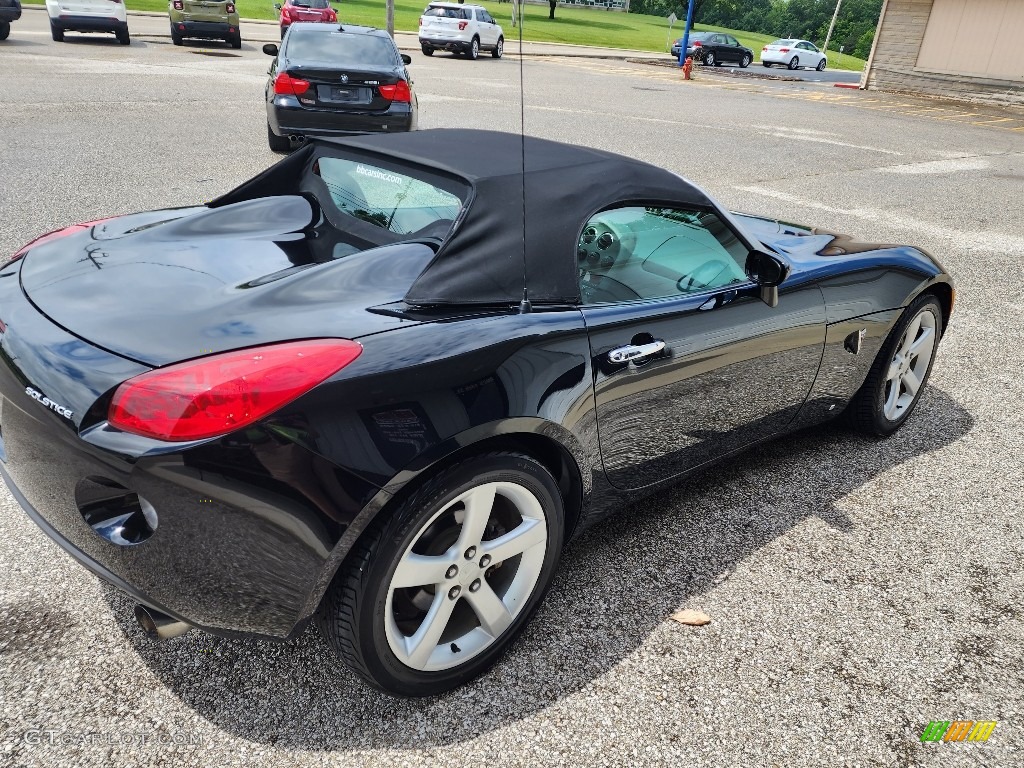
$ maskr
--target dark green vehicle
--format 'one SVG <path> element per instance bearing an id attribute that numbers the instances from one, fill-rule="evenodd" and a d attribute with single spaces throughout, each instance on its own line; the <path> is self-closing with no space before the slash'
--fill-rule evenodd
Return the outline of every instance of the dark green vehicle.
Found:
<path id="1" fill-rule="evenodd" d="M 170 0 L 169 5 L 170 26 L 172 42 L 181 46 L 184 38 L 219 39 L 226 41 L 235 49 L 241 48 L 241 38 L 238 13 L 235 4 L 232 0 Z"/>

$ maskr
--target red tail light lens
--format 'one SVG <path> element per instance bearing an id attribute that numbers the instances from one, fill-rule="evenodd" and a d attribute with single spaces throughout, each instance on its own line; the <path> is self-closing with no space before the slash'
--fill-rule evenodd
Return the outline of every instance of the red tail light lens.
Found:
<path id="1" fill-rule="evenodd" d="M 382 97 L 394 102 L 398 102 L 411 103 L 411 91 L 407 82 L 399 79 L 398 83 L 391 85 L 383 85 L 377 86 Z"/>
<path id="2" fill-rule="evenodd" d="M 278 74 L 274 84 L 274 88 L 275 94 L 284 95 L 299 95 L 304 93 L 309 90 L 310 84 L 308 81 L 292 77 L 286 71 Z"/>
<path id="3" fill-rule="evenodd" d="M 122 383 L 115 393 L 108 412 L 108 420 L 111 425 L 126 432 L 172 442 L 196 440 L 224 435 L 258 421 L 304 394 L 356 359 L 362 351 L 361 345 L 351 340 L 325 339 L 294 342 L 215 355 L 155 370 Z"/>
<path id="4" fill-rule="evenodd" d="M 694 41 L 693 44 L 694 47 L 702 47 L 702 42 L 698 41 Z"/>
<path id="5" fill-rule="evenodd" d="M 236 9 L 234 3 L 227 3 L 226 8 L 226 13 L 230 14 L 234 14 Z"/>
<path id="6" fill-rule="evenodd" d="M 468 25 L 468 21 L 461 21 L 459 22 L 458 23 L 458 28 L 460 31 L 465 30 Z"/>
<path id="7" fill-rule="evenodd" d="M 780 47 L 779 52 L 784 53 L 788 52 L 791 50 L 788 48 L 781 48 Z"/>
<path id="8" fill-rule="evenodd" d="M 174 0 L 173 4 L 173 8 L 176 10 L 183 10 L 183 0 Z"/>
<path id="9" fill-rule="evenodd" d="M 766 46 L 764 47 L 763 47 L 762 51 L 768 51 L 768 47 Z"/>
<path id="10" fill-rule="evenodd" d="M 109 217 L 101 219 L 75 224 L 41 235 L 22 246 L 14 255 L 0 266 L 1 269 L 23 257 L 30 249 L 92 227 L 109 220 L 114 217 Z"/>

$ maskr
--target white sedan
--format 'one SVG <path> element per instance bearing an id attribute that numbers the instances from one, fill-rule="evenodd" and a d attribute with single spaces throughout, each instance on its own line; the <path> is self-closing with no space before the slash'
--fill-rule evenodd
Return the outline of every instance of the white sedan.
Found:
<path id="1" fill-rule="evenodd" d="M 793 39 L 779 39 L 763 47 L 761 53 L 761 62 L 763 66 L 770 67 L 774 64 L 784 65 L 793 70 L 803 67 L 807 67 L 823 71 L 826 66 L 826 55 L 812 43 L 808 41 Z"/>

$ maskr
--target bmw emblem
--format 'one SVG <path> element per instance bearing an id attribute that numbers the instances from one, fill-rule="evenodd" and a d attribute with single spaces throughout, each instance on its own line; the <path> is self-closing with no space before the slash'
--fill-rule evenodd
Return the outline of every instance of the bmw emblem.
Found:
<path id="1" fill-rule="evenodd" d="M 343 73 L 340 77 L 340 82 L 343 84 L 348 83 L 349 79 L 348 75 Z"/>

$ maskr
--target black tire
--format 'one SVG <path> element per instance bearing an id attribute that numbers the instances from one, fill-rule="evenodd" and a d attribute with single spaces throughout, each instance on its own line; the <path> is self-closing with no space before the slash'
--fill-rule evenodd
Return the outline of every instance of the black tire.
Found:
<path id="1" fill-rule="evenodd" d="M 64 42 L 64 31 L 60 28 L 55 25 L 51 19 L 50 25 L 51 33 L 52 40 L 58 42 Z"/>
<path id="2" fill-rule="evenodd" d="M 432 56 L 434 52 L 434 48 L 426 45 L 422 45 L 421 48 L 422 53 L 427 56 Z"/>
<path id="3" fill-rule="evenodd" d="M 771 68 L 772 64 L 773 63 L 767 62 L 762 62 L 762 66 L 766 68 Z"/>
<path id="4" fill-rule="evenodd" d="M 5 40 L 9 37 L 10 31 L 10 23 L 6 21 L 0 21 L 0 41 Z"/>
<path id="5" fill-rule="evenodd" d="M 788 64 L 788 70 L 795 70 L 799 68 L 799 57 L 794 56 Z"/>
<path id="6" fill-rule="evenodd" d="M 125 46 L 130 45 L 130 36 L 129 32 L 126 28 L 125 30 L 120 30 L 115 33 L 116 38 L 120 44 Z"/>
<path id="7" fill-rule="evenodd" d="M 741 60 L 740 65 L 741 68 L 747 68 L 751 62 L 751 57 L 745 54 Z"/>
<path id="8" fill-rule="evenodd" d="M 905 310 L 882 346 L 870 370 L 866 380 L 847 408 L 846 415 L 851 425 L 856 429 L 867 434 L 883 437 L 893 434 L 904 424 L 916 407 L 927 385 L 934 362 L 938 345 L 943 333 L 943 312 L 939 301 L 934 295 L 926 294 L 917 299 Z M 887 393 L 887 375 L 908 328 L 918 315 L 926 312 L 931 313 L 934 324 L 933 348 L 924 374 L 911 402 L 896 419 L 886 417 L 884 410 Z"/>
<path id="9" fill-rule="evenodd" d="M 228 37 L 226 41 L 228 42 L 233 49 L 241 49 L 242 43 L 240 32 Z"/>
<path id="10" fill-rule="evenodd" d="M 267 126 L 268 140 L 269 148 L 275 152 L 286 152 L 290 150 L 291 146 L 290 139 L 286 136 L 279 136 L 273 132 L 268 121 Z"/>
<path id="11" fill-rule="evenodd" d="M 716 58 L 713 52 L 707 52 L 704 56 L 702 61 L 705 66 L 717 66 Z"/>
<path id="12" fill-rule="evenodd" d="M 178 32 L 172 25 L 170 34 L 172 42 L 175 46 L 181 46 L 183 43 L 183 38 Z"/>
<path id="13" fill-rule="evenodd" d="M 478 60 L 480 48 L 480 43 L 478 38 L 474 36 L 469 47 L 466 52 L 466 56 L 471 60 Z"/>
<path id="14" fill-rule="evenodd" d="M 281 39 L 283 39 L 287 31 L 288 27 L 284 26 L 281 26 L 280 31 L 280 35 Z"/>
<path id="15" fill-rule="evenodd" d="M 559 559 L 563 541 L 564 513 L 558 486 L 548 471 L 532 457 L 514 453 L 492 453 L 469 458 L 440 473 L 413 493 L 363 535 L 350 556 L 344 571 L 338 574 L 325 597 L 319 615 L 320 626 L 329 644 L 360 677 L 376 688 L 396 695 L 413 697 L 437 695 L 470 681 L 494 664 L 531 618 L 549 587 Z M 391 648 L 386 629 L 388 600 L 393 576 L 406 551 L 427 531 L 438 525 L 435 515 L 460 495 L 479 485 L 491 482 L 505 482 L 520 486 L 531 492 L 544 511 L 547 535 L 543 559 L 535 584 L 510 624 L 478 652 L 463 663 L 436 671 L 422 671 L 402 663 Z M 463 568 L 480 567 L 471 562 Z M 474 613 L 468 602 L 464 608 Z"/>
<path id="16" fill-rule="evenodd" d="M 491 54 L 493 58 L 498 59 L 502 58 L 503 54 L 503 48 L 504 42 L 503 37 L 499 37 L 496 46 L 492 49 Z"/>
<path id="17" fill-rule="evenodd" d="M 826 59 L 822 59 L 819 63 L 816 68 L 818 72 L 824 71 L 826 67 Z"/>

